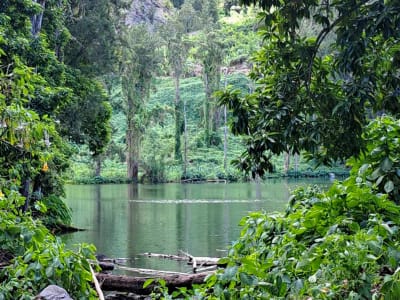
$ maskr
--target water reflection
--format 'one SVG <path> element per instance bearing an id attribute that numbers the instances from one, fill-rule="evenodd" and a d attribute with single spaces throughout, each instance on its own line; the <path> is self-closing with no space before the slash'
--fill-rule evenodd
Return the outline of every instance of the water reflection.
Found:
<path id="1" fill-rule="evenodd" d="M 237 223 L 250 211 L 264 209 L 268 211 L 283 210 L 290 194 L 289 190 L 304 182 L 279 180 L 259 183 L 206 184 L 190 184 L 136 185 L 68 185 L 66 201 L 73 211 L 73 221 L 74 225 L 88 230 L 63 236 L 64 240 L 69 247 L 76 243 L 86 242 L 95 244 L 99 252 L 110 257 L 123 258 L 133 258 L 142 253 L 148 252 L 177 254 L 180 249 L 197 256 L 222 256 L 221 250 L 227 249 L 228 245 L 238 237 L 240 229 Z M 181 270 L 186 266 L 177 266 L 176 262 L 153 260 L 142 258 L 131 263 L 135 266 L 160 269 Z M 328 183 L 319 181 L 319 185 Z"/>

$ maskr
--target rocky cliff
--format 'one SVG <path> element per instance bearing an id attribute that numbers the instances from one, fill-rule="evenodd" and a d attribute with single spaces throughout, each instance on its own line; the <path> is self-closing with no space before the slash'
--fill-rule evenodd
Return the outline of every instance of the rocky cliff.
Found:
<path id="1" fill-rule="evenodd" d="M 133 25 L 144 24 L 153 25 L 158 24 L 164 22 L 171 6 L 169 0 L 133 0 L 130 8 L 127 14 L 126 19 L 126 25 Z"/>

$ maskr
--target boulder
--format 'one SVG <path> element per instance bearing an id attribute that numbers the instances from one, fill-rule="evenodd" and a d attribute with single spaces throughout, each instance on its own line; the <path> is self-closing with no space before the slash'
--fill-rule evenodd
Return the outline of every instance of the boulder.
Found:
<path id="1" fill-rule="evenodd" d="M 41 300 L 73 300 L 69 295 L 67 291 L 64 289 L 56 285 L 50 285 L 40 292 L 40 294 L 34 299 Z"/>

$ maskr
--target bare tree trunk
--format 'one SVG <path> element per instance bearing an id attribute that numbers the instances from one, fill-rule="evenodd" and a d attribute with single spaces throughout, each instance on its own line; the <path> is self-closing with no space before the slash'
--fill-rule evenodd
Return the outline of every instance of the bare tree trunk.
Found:
<path id="1" fill-rule="evenodd" d="M 21 195 L 25 197 L 25 203 L 23 208 L 23 212 L 24 212 L 28 211 L 30 203 L 30 191 L 31 179 L 27 178 L 23 183 L 23 187 L 21 191 Z"/>
<path id="2" fill-rule="evenodd" d="M 187 176 L 187 166 L 188 160 L 187 156 L 188 152 L 188 142 L 187 121 L 186 102 L 186 98 L 184 101 L 184 173 L 183 171 L 185 180 Z"/>
<path id="3" fill-rule="evenodd" d="M 43 15 L 45 7 L 46 1 L 47 0 L 33 0 L 33 2 L 37 3 L 41 6 L 43 10 L 38 14 L 31 17 L 31 24 L 32 24 L 31 28 L 31 32 L 34 37 L 37 37 L 40 32 L 42 25 Z"/>
<path id="4" fill-rule="evenodd" d="M 132 128 L 127 130 L 126 140 L 127 144 L 127 173 L 128 179 L 132 181 L 133 182 L 138 182 L 139 160 L 139 155 L 140 139 L 138 138 L 138 134 L 134 128 Z"/>
<path id="5" fill-rule="evenodd" d="M 138 182 L 139 165 L 140 151 L 141 134 L 140 128 L 135 117 L 138 112 L 138 106 L 140 106 L 139 102 L 142 101 L 143 93 L 144 88 L 139 85 L 133 87 L 129 84 L 135 85 L 133 83 L 127 82 L 128 95 L 127 100 L 127 130 L 126 134 L 127 152 L 126 158 L 127 160 L 127 175 L 129 180 L 133 182 Z"/>
<path id="6" fill-rule="evenodd" d="M 95 176 L 97 177 L 101 176 L 101 166 L 102 160 L 100 155 L 96 155 L 98 156 L 94 157 L 95 165 Z"/>
<path id="7" fill-rule="evenodd" d="M 59 40 L 61 33 L 59 28 L 56 28 L 55 33 L 55 53 L 58 60 L 58 61 L 63 62 L 64 58 L 64 56 L 62 44 Z M 58 8 L 62 8 L 62 0 L 59 0 L 57 4 Z"/>
<path id="8" fill-rule="evenodd" d="M 224 107 L 224 171 L 227 176 L 227 146 L 228 148 L 227 141 L 228 143 L 227 136 L 227 109 L 225 104 Z M 227 86 L 227 77 L 228 69 L 226 68 L 224 68 L 224 86 L 225 90 Z"/>
<path id="9" fill-rule="evenodd" d="M 227 109 L 225 104 L 224 107 L 224 171 L 226 175 L 227 173 L 227 156 L 228 146 L 227 129 Z"/>
<path id="10" fill-rule="evenodd" d="M 181 135 L 183 130 L 182 111 L 181 106 L 182 108 L 180 97 L 180 73 L 179 71 L 175 71 L 175 159 L 179 161 L 182 161 L 181 147 Z"/>
<path id="11" fill-rule="evenodd" d="M 209 81 L 209 78 L 207 73 L 204 74 L 205 90 L 204 111 L 204 120 L 205 134 L 204 138 L 205 140 L 205 144 L 207 147 L 211 146 L 211 138 L 210 127 L 211 129 L 210 122 L 210 113 L 211 89 Z"/>
<path id="12" fill-rule="evenodd" d="M 287 175 L 288 175 L 289 170 L 290 166 L 290 152 L 285 152 L 284 155 L 285 156 L 284 159 L 284 174 Z"/>

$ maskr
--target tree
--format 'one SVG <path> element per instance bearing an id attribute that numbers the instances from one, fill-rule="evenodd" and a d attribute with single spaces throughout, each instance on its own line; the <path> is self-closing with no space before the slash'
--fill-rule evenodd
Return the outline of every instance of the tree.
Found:
<path id="1" fill-rule="evenodd" d="M 226 104 L 233 112 L 232 129 L 234 133 L 246 136 L 247 150 L 235 163 L 253 175 L 274 170 L 269 158 L 272 154 L 308 152 L 309 157 L 326 164 L 358 154 L 366 147 L 361 137 L 364 126 L 372 116 L 383 112 L 397 115 L 400 111 L 399 92 L 400 79 L 395 75 L 400 63 L 399 54 L 399 39 L 400 9 L 396 1 L 375 2 L 361 1 L 295 1 L 242 0 L 244 4 L 258 4 L 263 10 L 264 30 L 264 46 L 254 56 L 254 68 L 250 76 L 258 84 L 253 94 L 242 97 L 236 92 L 230 91 L 220 94 L 220 104 Z M 299 25 L 303 19 L 311 19 L 321 27 L 317 36 L 305 38 L 299 34 Z M 330 33 L 336 33 L 336 42 L 332 53 L 324 55 L 319 51 L 322 43 Z"/>
<path id="2" fill-rule="evenodd" d="M 1 92 L 5 100 L 3 120 L 8 118 L 7 111 L 12 111 L 14 122 L 20 122 L 18 126 L 7 126 L 4 132 L 18 134 L 25 133 L 32 138 L 17 138 L 16 143 L 21 143 L 21 139 L 26 140 L 30 148 L 21 152 L 21 146 L 15 147 L 13 139 L 8 141 L 16 156 L 10 165 L 3 165 L 4 170 L 11 169 L 16 170 L 14 175 L 5 178 L 17 177 L 20 190 L 28 202 L 32 195 L 48 196 L 52 195 L 61 196 L 63 192 L 61 176 L 68 166 L 68 159 L 72 153 L 67 142 L 87 143 L 93 154 L 101 153 L 109 137 L 108 120 L 111 112 L 105 103 L 104 90 L 94 79 L 81 77 L 81 72 L 63 63 L 55 51 L 63 52 L 62 49 L 68 42 L 69 37 L 68 30 L 65 26 L 64 2 L 56 0 L 28 2 L 2 1 L 0 5 L 0 31 L 2 38 L 0 45 L 2 49 L 0 57 L 0 65 L 2 69 L 3 82 Z M 20 92 L 9 94 L 13 89 Z M 2 154 L 7 153 L 7 146 L 3 150 Z M 37 147 L 41 150 L 28 150 Z M 45 141 L 46 147 L 40 149 Z M 32 127 L 41 129 L 36 132 Z"/>
<path id="3" fill-rule="evenodd" d="M 218 33 L 208 28 L 202 33 L 200 44 L 198 51 L 203 70 L 203 79 L 205 92 L 204 107 L 204 113 L 205 143 L 207 147 L 217 143 L 213 138 L 217 125 L 217 115 L 215 100 L 213 93 L 219 89 L 221 77 L 221 67 L 223 59 L 222 45 L 219 40 Z"/>
<path id="4" fill-rule="evenodd" d="M 223 60 L 223 46 L 218 31 L 218 23 L 217 2 L 213 0 L 203 1 L 201 15 L 201 20 L 203 27 L 199 40 L 199 44 L 197 55 L 200 60 L 202 67 L 203 79 L 205 91 L 204 108 L 204 140 L 207 147 L 218 143 L 214 139 L 217 123 L 215 100 L 213 93 L 218 90 L 221 78 L 221 67 Z"/>
<path id="5" fill-rule="evenodd" d="M 181 145 L 181 136 L 184 130 L 183 106 L 180 95 L 180 79 L 184 70 L 184 65 L 188 56 L 189 48 L 189 43 L 186 37 L 187 33 L 193 30 L 196 22 L 195 14 L 192 6 L 188 1 L 180 10 L 176 10 L 172 13 L 164 26 L 163 26 L 162 31 L 166 48 L 166 54 L 168 63 L 175 81 L 175 101 L 174 105 L 175 119 L 175 159 L 182 162 Z M 191 18 L 190 22 L 187 21 Z"/>
<path id="6" fill-rule="evenodd" d="M 147 27 L 143 25 L 139 25 L 128 28 L 124 38 L 125 42 L 121 64 L 122 87 L 126 103 L 127 129 L 126 135 L 127 153 L 127 177 L 134 182 L 138 182 L 138 177 L 140 153 L 140 146 L 143 133 L 144 133 L 147 120 L 147 116 L 145 104 L 149 96 L 151 80 L 159 63 L 159 58 L 157 52 L 157 48 L 159 44 L 158 39 L 154 33 L 149 31 Z"/>
<path id="7" fill-rule="evenodd" d="M 110 130 L 109 120 L 111 116 L 109 100 L 112 94 L 106 94 L 105 88 L 107 75 L 117 73 L 118 65 L 118 55 L 121 45 L 120 34 L 124 17 L 124 10 L 130 6 L 129 1 L 79 0 L 69 1 L 66 19 L 66 24 L 71 36 L 63 54 L 63 59 L 71 68 L 70 73 L 82 80 L 70 81 L 79 96 L 64 112 L 62 117 L 72 126 L 74 119 L 69 119 L 68 116 L 82 115 L 82 120 L 86 122 L 77 122 L 80 126 L 76 128 L 71 127 L 73 131 L 77 133 L 75 141 L 86 140 L 89 144 L 95 166 L 95 175 L 100 177 L 103 154 L 110 140 Z M 88 126 L 93 121 L 94 125 Z M 88 109 L 82 111 L 82 107 Z M 98 148 L 93 149 L 94 145 Z M 86 116 L 83 115 L 86 111 Z"/>
<path id="8" fill-rule="evenodd" d="M 92 0 L 74 0 L 69 2 L 69 7 L 66 24 L 72 37 L 65 51 L 65 63 L 79 69 L 84 73 L 95 77 L 117 71 L 118 54 L 120 46 L 120 34 L 123 26 L 124 14 L 124 10 L 128 8 L 130 4 L 128 0 L 118 1 Z"/>

